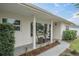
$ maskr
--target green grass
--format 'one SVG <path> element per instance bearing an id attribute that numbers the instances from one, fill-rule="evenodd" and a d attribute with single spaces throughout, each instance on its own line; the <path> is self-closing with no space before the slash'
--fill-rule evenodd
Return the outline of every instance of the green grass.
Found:
<path id="1" fill-rule="evenodd" d="M 70 49 L 77 51 L 79 54 L 79 39 L 74 40 L 72 43 L 71 41 Z"/>

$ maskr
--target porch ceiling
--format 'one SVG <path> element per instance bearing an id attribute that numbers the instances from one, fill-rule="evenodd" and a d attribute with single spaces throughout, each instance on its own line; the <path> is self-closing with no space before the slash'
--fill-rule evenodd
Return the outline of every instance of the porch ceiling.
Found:
<path id="1" fill-rule="evenodd" d="M 52 17 L 54 16 L 50 17 L 52 16 L 45 14 L 41 12 L 39 12 L 36 10 L 30 8 L 21 4 L 13 3 L 14 4 L 10 3 L 12 4 L 8 3 L 4 3 L 0 4 L 0 12 L 8 12 L 17 14 L 27 17 L 25 16 L 29 17 L 33 17 L 34 14 L 37 18 L 37 19 L 41 19 L 39 20 L 43 19 L 48 20 L 52 19 L 56 21 L 56 17 Z M 57 19 L 57 21 L 58 21 L 58 20 Z"/>
<path id="2" fill-rule="evenodd" d="M 0 11 L 9 12 L 21 15 L 26 16 L 30 16 L 32 13 L 33 12 L 29 9 L 18 4 L 14 3 L 4 3 L 0 4 Z"/>

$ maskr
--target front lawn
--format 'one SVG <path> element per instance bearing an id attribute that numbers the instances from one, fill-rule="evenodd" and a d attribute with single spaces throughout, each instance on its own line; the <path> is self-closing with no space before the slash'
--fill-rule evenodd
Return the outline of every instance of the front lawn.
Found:
<path id="1" fill-rule="evenodd" d="M 74 50 L 79 53 L 79 38 L 77 39 L 72 42 L 71 41 L 70 49 L 73 50 Z"/>

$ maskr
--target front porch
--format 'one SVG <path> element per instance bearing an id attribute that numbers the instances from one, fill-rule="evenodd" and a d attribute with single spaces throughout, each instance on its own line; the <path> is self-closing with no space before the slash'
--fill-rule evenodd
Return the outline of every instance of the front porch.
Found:
<path id="1" fill-rule="evenodd" d="M 39 52 L 41 48 L 42 48 L 43 51 L 41 53 L 44 52 L 44 48 L 46 48 L 47 51 L 49 49 L 59 44 L 60 38 L 59 37 L 61 34 L 60 32 L 61 32 L 61 29 L 60 29 L 61 28 L 61 23 L 60 22 L 54 22 L 53 20 L 48 21 L 48 20 L 39 20 L 37 17 L 34 17 L 32 22 L 31 22 L 32 47 L 28 49 L 28 47 L 24 55 L 28 54 L 28 51 L 29 53 L 34 52 L 36 50 L 38 51 L 36 53 L 39 54 L 40 52 Z M 43 27 L 43 29 L 40 29 L 40 27 L 38 27 L 38 24 L 40 24 L 42 28 Z M 48 47 L 47 49 L 46 47 Z M 46 32 L 44 33 L 44 32 Z M 46 25 L 46 26 L 45 26 Z M 43 31 L 42 31 L 43 30 Z M 39 51 L 38 50 L 39 50 Z M 39 52 L 39 53 L 38 53 Z M 33 55 L 33 54 L 32 55 Z"/>
<path id="2" fill-rule="evenodd" d="M 36 49 L 42 46 L 44 46 L 48 44 L 55 43 L 53 42 L 59 41 L 57 42 L 61 41 L 62 37 L 61 39 L 62 35 L 61 37 L 61 22 L 55 21 L 51 19 L 52 20 L 45 19 L 39 20 L 39 18 L 34 16 L 33 20 L 31 24 L 31 32 L 33 43 L 33 49 Z"/>

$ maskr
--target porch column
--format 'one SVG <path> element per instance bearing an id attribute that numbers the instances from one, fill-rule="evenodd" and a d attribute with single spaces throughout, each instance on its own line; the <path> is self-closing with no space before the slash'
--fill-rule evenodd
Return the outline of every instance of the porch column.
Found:
<path id="1" fill-rule="evenodd" d="M 48 37 L 50 33 L 49 32 L 49 24 L 47 24 L 47 29 Z"/>
<path id="2" fill-rule="evenodd" d="M 51 35 L 50 42 L 53 43 L 53 20 L 51 20 Z"/>
<path id="3" fill-rule="evenodd" d="M 36 17 L 34 15 L 33 22 L 33 49 L 36 49 Z"/>

